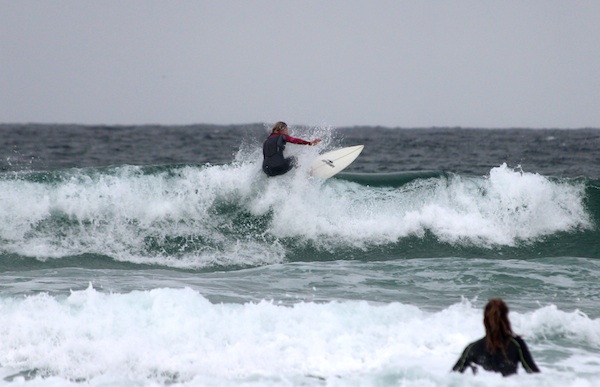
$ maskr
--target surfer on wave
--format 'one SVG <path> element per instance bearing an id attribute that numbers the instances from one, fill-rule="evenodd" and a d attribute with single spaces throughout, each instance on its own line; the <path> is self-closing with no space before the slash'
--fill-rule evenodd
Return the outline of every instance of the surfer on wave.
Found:
<path id="1" fill-rule="evenodd" d="M 283 154 L 286 142 L 303 145 L 315 145 L 322 141 L 318 138 L 312 141 L 308 141 L 298 138 L 293 137 L 288 134 L 288 127 L 285 122 L 279 121 L 274 125 L 270 134 L 263 144 L 263 154 L 264 158 L 262 168 L 265 174 L 270 177 L 285 174 L 295 166 L 297 162 L 295 157 L 291 157 L 285 158 Z"/>

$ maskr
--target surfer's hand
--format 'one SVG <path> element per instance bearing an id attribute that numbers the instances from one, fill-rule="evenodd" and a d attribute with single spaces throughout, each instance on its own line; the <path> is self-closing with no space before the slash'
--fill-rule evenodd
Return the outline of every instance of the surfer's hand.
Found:
<path id="1" fill-rule="evenodd" d="M 309 144 L 312 146 L 316 145 L 322 140 L 318 138 L 314 140 Z"/>

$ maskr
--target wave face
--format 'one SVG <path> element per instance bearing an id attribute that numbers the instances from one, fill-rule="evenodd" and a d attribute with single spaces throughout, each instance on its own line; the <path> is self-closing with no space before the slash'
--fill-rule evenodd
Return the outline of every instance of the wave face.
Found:
<path id="1" fill-rule="evenodd" d="M 347 173 L 325 181 L 306 177 L 306 169 L 302 167 L 284 177 L 269 179 L 263 176 L 256 161 L 215 166 L 211 165 L 123 166 L 4 174 L 0 180 L 0 236 L 3 254 L 56 260 L 89 254 L 111 258 L 116 261 L 194 269 L 211 267 L 250 266 L 282 262 L 339 259 L 380 259 L 404 257 L 471 256 L 495 257 L 509 252 L 514 256 L 531 254 L 533 250 L 545 256 L 600 257 L 597 224 L 600 213 L 598 182 L 582 178 L 558 179 L 510 168 L 504 164 L 491 169 L 486 176 L 469 176 L 444 172 L 417 172 L 389 174 Z"/>

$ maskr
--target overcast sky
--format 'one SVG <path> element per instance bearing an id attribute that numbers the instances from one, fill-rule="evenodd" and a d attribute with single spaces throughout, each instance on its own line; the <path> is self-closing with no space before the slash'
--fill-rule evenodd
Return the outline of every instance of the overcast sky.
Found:
<path id="1" fill-rule="evenodd" d="M 60 0 L 47 1 L 0 0 L 0 123 L 163 124 L 203 123 L 228 124 L 285 121 L 292 124 L 343 126 L 378 125 L 393 127 L 427 127 L 432 126 L 569 128 L 600 127 L 600 1 L 552 0 L 445 1 L 257 0 L 206 1 Z"/>

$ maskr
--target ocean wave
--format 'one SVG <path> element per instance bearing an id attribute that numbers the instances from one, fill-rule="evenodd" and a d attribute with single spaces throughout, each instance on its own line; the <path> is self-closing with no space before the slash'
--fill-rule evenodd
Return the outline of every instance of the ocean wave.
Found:
<path id="1" fill-rule="evenodd" d="M 476 382 L 468 376 L 448 373 L 464 347 L 484 334 L 480 306 L 464 299 L 438 311 L 425 311 L 417 307 L 397 302 L 382 304 L 354 301 L 318 303 L 302 302 L 287 307 L 267 300 L 242 304 L 211 303 L 198 292 L 188 288 L 180 289 L 161 288 L 125 293 L 102 293 L 90 286 L 67 296 L 55 297 L 42 293 L 23 298 L 0 298 L 0 375 L 4 381 L 31 379 L 50 385 L 68 382 L 85 382 L 91 385 L 165 383 L 228 385 L 273 383 L 292 380 L 295 384 L 318 380 L 341 384 L 379 384 L 384 380 L 396 380 L 418 384 L 427 380 L 436 385 L 499 383 L 500 375 L 481 373 Z M 561 368 L 581 363 L 595 364 L 600 337 L 600 321 L 577 311 L 567 312 L 549 305 L 527 312 L 511 311 L 513 330 L 525 338 L 542 374 L 528 377 L 531 382 L 549 385 L 562 385 Z M 591 367 L 579 377 L 594 385 L 600 379 L 598 369 Z M 513 377 L 516 384 L 524 382 L 520 377 Z M 565 338 L 572 345 L 564 345 Z"/>
<path id="2" fill-rule="evenodd" d="M 44 260 L 86 255 L 106 256 L 117 261 L 185 268 L 253 266 L 292 260 L 325 260 L 343 256 L 353 259 L 378 259 L 380 250 L 387 256 L 484 256 L 496 256 L 538 250 L 549 256 L 561 255 L 599 257 L 597 222 L 600 217 L 600 183 L 583 178 L 559 179 L 511 168 L 504 164 L 494 168 L 484 177 L 429 171 L 382 174 L 345 174 L 325 181 L 307 177 L 306 167 L 301 167 L 285 176 L 269 179 L 262 174 L 257 161 L 238 161 L 224 165 L 117 166 L 101 168 L 69 169 L 60 171 L 7 173 L 0 176 L 0 236 L 3 256 L 14 255 Z M 300 160 L 310 158 L 312 154 L 299 154 Z"/>

